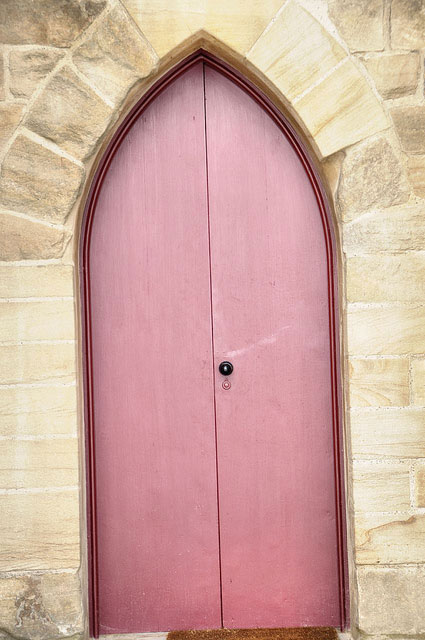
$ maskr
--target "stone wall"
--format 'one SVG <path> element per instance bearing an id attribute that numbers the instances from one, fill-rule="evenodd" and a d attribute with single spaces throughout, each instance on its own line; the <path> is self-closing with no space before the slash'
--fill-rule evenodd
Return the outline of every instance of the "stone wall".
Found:
<path id="1" fill-rule="evenodd" d="M 425 258 L 425 113 L 424 92 L 425 0 L 188 0 L 184 3 L 159 0 L 2 0 L 0 7 L 0 341 L 0 514 L 0 637 L 46 639 L 87 634 L 85 525 L 82 486 L 82 430 L 78 285 L 75 272 L 81 211 L 92 171 L 117 123 L 161 72 L 201 45 L 229 61 L 268 93 L 271 98 L 297 122 L 320 165 L 335 211 L 335 226 L 341 242 L 340 270 L 345 404 L 345 434 L 352 629 L 354 634 L 406 638 L 425 633 Z"/>

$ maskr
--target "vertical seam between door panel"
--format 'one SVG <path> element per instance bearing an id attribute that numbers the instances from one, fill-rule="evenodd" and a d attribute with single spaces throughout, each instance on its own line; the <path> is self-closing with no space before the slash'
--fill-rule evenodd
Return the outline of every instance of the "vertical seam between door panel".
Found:
<path id="1" fill-rule="evenodd" d="M 207 209 L 208 231 L 209 274 L 210 300 L 211 326 L 212 362 L 213 368 L 213 394 L 214 416 L 215 439 L 216 469 L 217 507 L 218 548 L 219 560 L 220 601 L 220 606 L 221 626 L 224 627 L 223 618 L 223 599 L 222 576 L 221 540 L 220 517 L 220 501 L 218 464 L 218 441 L 217 422 L 216 399 L 215 366 L 214 320 L 213 311 L 212 269 L 211 242 L 210 211 L 209 188 L 208 161 L 208 152 L 206 110 L 207 112 L 206 101 L 205 63 L 203 63 L 203 83 L 204 105 L 204 129 L 205 151 L 206 181 Z"/>

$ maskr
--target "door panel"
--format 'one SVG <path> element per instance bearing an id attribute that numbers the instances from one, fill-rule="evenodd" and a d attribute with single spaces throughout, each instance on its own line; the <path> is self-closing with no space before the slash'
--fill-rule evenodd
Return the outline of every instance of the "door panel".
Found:
<path id="1" fill-rule="evenodd" d="M 89 257 L 92 405 L 95 453 L 96 531 L 100 634 L 228 627 L 339 626 L 340 616 L 333 437 L 328 280 L 325 238 L 316 197 L 301 161 L 281 130 L 249 94 L 215 69 L 200 61 L 170 83 L 140 115 L 113 158 L 100 193 L 92 227 Z M 224 390 L 217 365 L 224 359 L 234 363 L 230 389 Z"/>
<path id="2" fill-rule="evenodd" d="M 326 248 L 321 218 L 311 184 L 296 153 L 279 128 L 250 96 L 224 76 L 206 65 L 205 74 L 213 322 L 216 382 L 216 405 L 223 614 L 225 627 L 273 627 L 339 624 L 339 603 L 331 395 L 328 290 Z M 217 372 L 218 362 L 229 359 L 234 365 L 230 390 L 222 389 L 223 377 Z"/>
<path id="3" fill-rule="evenodd" d="M 137 120 L 114 157 L 100 195 L 93 224 L 90 254 L 91 315 L 97 503 L 97 531 L 100 633 L 118 633 L 221 626 L 217 509 L 216 464 L 212 361 L 209 254 L 206 188 L 204 102 L 202 64 L 197 64 L 166 88 Z"/>

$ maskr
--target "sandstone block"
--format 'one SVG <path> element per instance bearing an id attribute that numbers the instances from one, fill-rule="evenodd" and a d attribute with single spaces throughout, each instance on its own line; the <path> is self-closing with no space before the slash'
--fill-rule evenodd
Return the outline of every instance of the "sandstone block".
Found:
<path id="1" fill-rule="evenodd" d="M 117 102 L 121 101 L 132 86 L 139 79 L 148 76 L 152 71 L 157 63 L 158 57 L 148 42 L 135 26 L 121 7 L 116 7 L 106 18 L 90 39 L 82 44 L 73 55 L 73 60 L 78 69 L 100 90 Z"/>
<path id="2" fill-rule="evenodd" d="M 410 206 L 408 207 L 397 207 L 383 211 L 373 212 L 364 215 L 343 227 L 343 243 L 344 251 L 349 255 L 354 255 L 379 252 L 419 250 L 423 250 L 425 243 L 425 217 L 423 213 L 423 206 Z"/>
<path id="3" fill-rule="evenodd" d="M 45 49 L 22 50 L 18 49 L 11 49 L 9 56 L 10 82 L 9 85 L 11 93 L 18 98 L 29 98 L 32 94 L 40 81 L 44 79 L 52 70 L 64 54 L 61 50 Z"/>
<path id="4" fill-rule="evenodd" d="M 425 556 L 425 515 L 389 515 L 366 513 L 355 515 L 355 536 L 356 560 L 358 564 L 389 564 L 422 563 Z"/>
<path id="5" fill-rule="evenodd" d="M 81 592 L 80 580 L 77 573 L 46 573 L 18 576 L 4 576 L 0 578 L 0 618 L 2 622 L 2 631 L 14 638 L 30 638 L 34 640 L 54 640 L 66 636 L 75 636 L 83 631 Z"/>
<path id="6" fill-rule="evenodd" d="M 424 508 L 425 506 L 425 464 L 419 464 L 415 470 L 415 504 L 417 507 Z"/>
<path id="7" fill-rule="evenodd" d="M 372 77 L 379 93 L 386 99 L 392 99 L 415 93 L 418 85 L 420 64 L 419 56 L 416 52 L 406 54 L 395 54 L 372 57 L 365 60 L 365 64 L 368 71 Z"/>
<path id="8" fill-rule="evenodd" d="M 342 169 L 342 164 L 345 158 L 345 154 L 344 151 L 340 151 L 326 158 L 321 161 L 321 167 L 326 182 L 335 200 L 336 200 L 336 195 L 339 184 L 340 177 Z"/>
<path id="9" fill-rule="evenodd" d="M 15 141 L 4 159 L 0 181 L 0 205 L 7 209 L 36 216 L 44 220 L 59 223 L 65 221 L 79 193 L 84 174 L 84 170 L 79 166 L 26 137 L 21 135 Z"/>
<path id="10" fill-rule="evenodd" d="M 74 307 L 73 300 L 53 300 L 55 301 L 31 302 L 14 302 L 0 303 L 0 341 L 43 340 L 71 340 L 75 338 L 74 323 Z"/>
<path id="11" fill-rule="evenodd" d="M 0 104 L 0 151 L 4 148 L 19 124 L 22 117 L 23 105 L 21 104 L 7 103 L 9 104 Z"/>
<path id="12" fill-rule="evenodd" d="M 425 449 L 425 410 L 409 408 L 384 410 L 366 411 L 352 410 L 350 419 L 352 452 L 354 456 L 381 456 L 401 458 L 407 458 L 424 457 Z"/>
<path id="13" fill-rule="evenodd" d="M 282 5 L 282 0 L 234 0 L 230 3 L 225 0 L 215 0 L 211 3 L 204 0 L 186 0 L 182 3 L 165 0 L 124 0 L 124 4 L 141 30 L 161 58 L 182 42 L 200 30 L 205 30 L 234 50 L 242 54 L 246 53 L 273 18 Z"/>
<path id="14" fill-rule="evenodd" d="M 347 261 L 347 299 L 351 302 L 394 302 L 421 303 L 425 298 L 425 255 L 421 252 L 411 252 L 404 254 L 387 255 L 381 254 L 350 257 Z"/>
<path id="15" fill-rule="evenodd" d="M 0 440 L 0 487 L 8 489 L 74 486 L 78 484 L 78 469 L 79 465 L 78 450 L 78 441 L 75 437 L 65 439 L 35 440 Z"/>
<path id="16" fill-rule="evenodd" d="M 39 259 L 60 258 L 63 254 L 71 236 L 61 227 L 55 228 L 44 224 L 40 224 L 17 216 L 5 214 L 0 214 L 0 260 L 5 261 L 15 261 L 29 259 Z"/>
<path id="17" fill-rule="evenodd" d="M 321 26 L 311 15 L 294 2 L 290 0 L 284 7 L 270 27 L 257 41 L 249 52 L 247 58 L 257 67 L 267 75 L 287 98 L 291 100 L 302 93 L 346 56 L 345 51 Z M 305 42 L 309 42 L 309 47 L 305 47 Z"/>
<path id="18" fill-rule="evenodd" d="M 0 374 L 0 383 L 9 384 L 27 382 L 37 382 L 53 379 L 64 382 L 73 382 L 75 378 L 75 345 L 71 343 L 50 344 L 41 343 L 33 344 L 0 346 L 0 356 L 2 363 Z"/>
<path id="19" fill-rule="evenodd" d="M 425 149 L 425 107 L 419 106 L 408 106 L 395 108 L 391 110 L 393 121 L 403 149 L 406 153 L 419 154 L 424 153 Z"/>
<path id="20" fill-rule="evenodd" d="M 0 298 L 15 298 L 38 297 L 63 296 L 73 296 L 73 269 L 72 265 L 52 264 L 45 265 L 23 266 L 0 266 Z"/>
<path id="21" fill-rule="evenodd" d="M 410 491 L 409 470 L 406 465 L 389 462 L 353 461 L 353 478 L 354 508 L 356 512 L 393 511 L 406 510 L 410 509 Z"/>
<path id="22" fill-rule="evenodd" d="M 412 566 L 408 567 L 358 567 L 357 576 L 359 596 L 359 627 L 362 633 L 381 636 L 382 632 L 400 637 L 409 634 L 419 634 L 425 632 L 425 611 L 423 605 L 423 595 L 425 591 L 425 568 L 421 566 Z"/>
<path id="23" fill-rule="evenodd" d="M 25 123 L 28 128 L 38 134 L 52 141 L 78 159 L 84 159 L 90 156 L 99 140 L 103 135 L 112 116 L 112 110 L 103 100 L 68 67 L 63 67 L 49 82 L 34 104 Z"/>
<path id="24" fill-rule="evenodd" d="M 3 0 L 0 4 L 0 42 L 7 44 L 27 44 L 50 45 L 60 47 L 69 47 L 74 41 L 100 13 L 106 5 L 106 0 L 39 0 L 35 3 L 24 0 Z"/>
<path id="25" fill-rule="evenodd" d="M 206 10 L 204 2 L 186 2 L 183 6 L 175 3 L 170 4 L 167 0 L 149 0 L 141 4 L 138 0 L 124 0 L 123 3 L 134 20 L 161 58 L 178 44 L 203 27 L 205 19 Z M 163 28 L 165 20 L 168 28 Z"/>
<path id="26" fill-rule="evenodd" d="M 75 436 L 77 432 L 77 399 L 75 386 L 43 386 L 39 387 L 0 387 L 0 436 L 11 436 L 46 435 L 53 434 Z"/>
<path id="27" fill-rule="evenodd" d="M 421 198 L 425 198 L 425 155 L 413 155 L 408 158 L 408 175 L 409 181 L 414 193 Z"/>
<path id="28" fill-rule="evenodd" d="M 424 0 L 393 0 L 391 7 L 391 44 L 393 48 L 396 48 L 409 50 L 420 49 L 425 46 L 425 4 Z"/>
<path id="29" fill-rule="evenodd" d="M 4 100 L 5 98 L 4 77 L 4 57 L 2 52 L 0 52 L 0 100 Z"/>
<path id="30" fill-rule="evenodd" d="M 378 51 L 384 49 L 383 26 L 383 0 L 329 0 L 329 15 L 344 40 L 352 51 Z"/>
<path id="31" fill-rule="evenodd" d="M 415 405 L 425 406 L 425 359 L 413 359 L 411 366 L 411 372 L 412 378 L 411 382 L 412 388 L 412 400 Z"/>
<path id="32" fill-rule="evenodd" d="M 347 321 L 348 349 L 351 355 L 406 355 L 425 352 L 425 307 L 421 306 L 411 307 L 373 307 L 361 308 L 350 305 L 348 310 Z"/>
<path id="33" fill-rule="evenodd" d="M 402 165 L 388 141 L 383 136 L 371 141 L 367 140 L 348 150 L 342 166 L 342 171 L 338 191 L 337 200 L 341 213 L 341 217 L 345 220 L 350 220 L 363 212 L 368 211 L 372 208 L 387 207 L 408 201 L 409 193 L 406 177 L 403 172 Z"/>
<path id="34" fill-rule="evenodd" d="M 349 366 L 349 383 L 350 407 L 385 406 L 404 406 L 409 404 L 409 358 L 403 359 L 386 358 L 360 359 L 350 359 Z"/>
<path id="35" fill-rule="evenodd" d="M 59 492 L 45 493 L 17 493 L 0 495 L 0 510 L 2 514 L 0 521 L 0 571 L 61 569 L 70 568 L 78 568 L 80 562 L 79 499 L 78 489 Z"/>
<path id="36" fill-rule="evenodd" d="M 372 90 L 353 62 L 347 59 L 328 76 L 299 100 L 296 104 L 296 109 L 315 141 L 322 156 L 327 156 L 387 128 L 389 123 L 381 105 L 378 101 Z M 332 96 L 332 100 L 323 100 L 324 95 Z"/>

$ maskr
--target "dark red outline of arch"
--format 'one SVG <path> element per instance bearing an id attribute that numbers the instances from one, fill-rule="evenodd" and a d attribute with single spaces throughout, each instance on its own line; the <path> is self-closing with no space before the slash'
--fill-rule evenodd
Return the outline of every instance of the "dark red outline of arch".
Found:
<path id="1" fill-rule="evenodd" d="M 85 435 L 86 453 L 88 548 L 89 596 L 89 612 L 90 634 L 95 637 L 99 635 L 96 518 L 96 492 L 93 403 L 93 378 L 91 344 L 91 324 L 89 262 L 89 252 L 92 223 L 99 193 L 110 164 L 125 135 L 144 110 L 166 86 L 194 64 L 201 61 L 222 73 L 249 94 L 270 116 L 288 139 L 299 156 L 316 196 L 321 216 L 325 238 L 327 259 L 332 393 L 335 494 L 337 521 L 340 608 L 341 630 L 348 626 L 348 566 L 346 546 L 346 516 L 344 508 L 345 500 L 343 465 L 342 426 L 339 337 L 338 330 L 339 322 L 336 259 L 336 242 L 329 204 L 317 172 L 308 157 L 307 151 L 293 127 L 263 92 L 232 67 L 207 51 L 200 49 L 179 63 L 158 80 L 142 97 L 131 110 L 117 130 L 103 155 L 93 178 L 87 198 L 82 220 L 79 260 L 83 325 L 83 354 Z"/>

